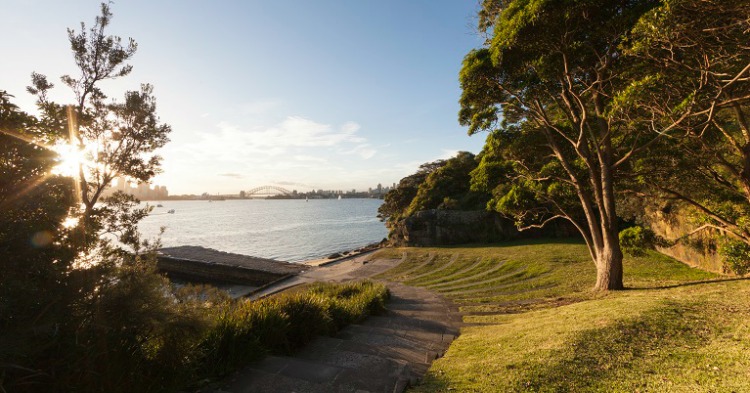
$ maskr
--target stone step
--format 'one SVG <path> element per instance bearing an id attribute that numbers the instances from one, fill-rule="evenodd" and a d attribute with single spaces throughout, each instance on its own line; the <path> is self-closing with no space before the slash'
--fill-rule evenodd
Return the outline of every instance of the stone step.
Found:
<path id="1" fill-rule="evenodd" d="M 457 332 L 458 328 L 450 325 L 443 321 L 438 321 L 424 318 L 403 316 L 394 313 L 389 316 L 369 316 L 365 325 L 379 327 L 394 329 L 417 329 L 422 331 L 445 334 L 447 332 Z"/>
<path id="2" fill-rule="evenodd" d="M 351 325 L 341 332 L 344 336 L 350 334 L 377 335 L 392 337 L 400 337 L 411 341 L 414 345 L 440 353 L 448 344 L 453 341 L 454 335 L 447 335 L 443 332 L 432 332 L 425 330 L 413 328 L 396 328 L 375 326 L 368 324 L 366 325 Z"/>
<path id="3" fill-rule="evenodd" d="M 388 358 L 378 354 L 370 348 L 365 348 L 349 345 L 350 350 L 343 349 L 341 345 L 334 346 L 326 345 L 330 342 L 322 339 L 320 343 L 316 340 L 295 355 L 295 357 L 313 362 L 340 367 L 345 369 L 337 376 L 337 380 L 346 380 L 358 387 L 365 387 L 372 392 L 393 392 L 395 387 L 412 377 L 411 370 L 407 362 Z"/>
<path id="4" fill-rule="evenodd" d="M 426 372 L 432 362 L 446 351 L 451 341 L 458 335 L 462 320 L 457 307 L 439 295 L 422 288 L 410 287 L 395 283 L 390 283 L 393 296 L 387 304 L 389 311 L 386 315 L 370 317 L 360 324 L 350 325 L 340 331 L 336 337 L 319 336 L 292 357 L 271 356 L 246 368 L 220 384 L 215 393 L 285 392 L 378 393 L 402 393 L 407 386 L 415 384 Z"/>
<path id="5" fill-rule="evenodd" d="M 308 360 L 299 358 L 271 356 L 260 362 L 248 367 L 240 372 L 225 385 L 212 391 L 212 393 L 247 393 L 256 392 L 260 393 L 271 392 L 348 393 L 352 392 L 365 393 L 393 393 L 397 388 L 400 393 L 409 381 L 408 373 L 395 371 L 393 377 L 384 379 L 379 375 L 360 370 L 339 367 L 323 364 L 314 359 Z"/>
<path id="6" fill-rule="evenodd" d="M 277 392 L 287 392 L 326 393 L 331 391 L 330 387 L 323 385 L 281 375 L 262 371 L 248 367 L 240 371 L 224 382 L 221 387 L 210 390 L 205 390 L 201 393 L 254 393 Z"/>
<path id="7" fill-rule="evenodd" d="M 430 344 L 425 345 L 408 338 L 389 335 L 350 331 L 346 332 L 342 332 L 338 337 L 345 340 L 360 344 L 365 344 L 376 349 L 378 355 L 396 360 L 402 360 L 412 364 L 412 370 L 421 376 L 428 367 L 430 363 L 440 355 L 442 351 L 434 349 L 434 345 Z"/>
<path id="8" fill-rule="evenodd" d="M 401 318 L 428 321 L 434 321 L 442 324 L 443 323 L 453 331 L 457 332 L 462 323 L 462 316 L 456 313 L 424 311 L 404 310 L 391 310 L 386 317 L 392 318 Z"/>
<path id="9" fill-rule="evenodd" d="M 320 383 L 324 384 L 334 380 L 343 370 L 343 368 L 331 365 L 321 364 L 293 357 L 281 356 L 268 356 L 265 359 L 250 367 L 256 370 L 272 374 L 277 374 L 314 383 Z"/>

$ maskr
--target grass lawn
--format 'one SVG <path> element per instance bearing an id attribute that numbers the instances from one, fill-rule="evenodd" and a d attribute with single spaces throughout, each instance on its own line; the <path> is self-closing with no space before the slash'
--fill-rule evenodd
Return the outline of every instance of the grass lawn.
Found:
<path id="1" fill-rule="evenodd" d="M 406 257 L 402 264 L 382 274 L 380 278 L 430 288 L 459 303 L 467 325 L 443 358 L 436 361 L 421 384 L 410 390 L 418 392 L 504 392 L 527 391 L 558 392 L 750 392 L 750 280 L 729 279 L 689 267 L 657 253 L 625 259 L 625 284 L 628 290 L 604 294 L 591 292 L 595 279 L 594 267 L 583 243 L 545 240 L 517 242 L 487 247 L 408 248 L 384 250 L 380 256 Z"/>

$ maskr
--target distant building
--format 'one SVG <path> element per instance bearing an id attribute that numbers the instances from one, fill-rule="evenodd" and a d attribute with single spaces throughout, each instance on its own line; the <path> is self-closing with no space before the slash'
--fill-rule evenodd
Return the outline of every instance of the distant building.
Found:
<path id="1" fill-rule="evenodd" d="M 105 189 L 101 197 L 106 197 L 111 195 L 118 191 L 132 195 L 136 198 L 143 201 L 154 200 L 163 200 L 167 199 L 169 194 L 166 186 L 161 186 L 157 185 L 152 188 L 148 183 L 141 183 L 134 187 L 131 183 L 121 178 L 117 178 L 117 183 Z"/>

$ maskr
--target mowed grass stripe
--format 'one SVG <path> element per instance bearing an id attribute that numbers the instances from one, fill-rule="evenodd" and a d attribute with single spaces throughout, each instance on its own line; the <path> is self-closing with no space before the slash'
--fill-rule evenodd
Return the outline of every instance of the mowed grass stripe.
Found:
<path id="1" fill-rule="evenodd" d="M 436 289 L 442 286 L 474 279 L 478 276 L 484 275 L 501 268 L 505 261 L 499 259 L 484 257 L 479 257 L 477 262 L 466 269 L 450 276 L 434 279 L 432 282 L 423 284 L 428 288 L 438 290 Z"/>
<path id="2" fill-rule="evenodd" d="M 459 258 L 459 254 L 454 254 L 449 261 L 449 262 L 440 266 L 435 269 L 431 270 L 419 275 L 410 277 L 403 282 L 410 285 L 418 285 L 426 279 L 429 280 L 433 276 L 439 276 L 443 275 L 445 270 L 453 265 Z"/>
<path id="3" fill-rule="evenodd" d="M 534 280 L 544 277 L 544 275 L 549 275 L 549 272 L 531 272 L 527 269 L 519 269 L 519 270 L 493 279 L 461 286 L 453 287 L 440 292 L 447 296 L 473 294 L 494 293 L 503 288 L 515 285 L 527 284 Z"/>
<path id="4" fill-rule="evenodd" d="M 494 277 L 499 271 L 508 272 L 508 266 L 506 266 L 506 261 L 499 260 L 494 266 L 492 264 L 484 265 L 482 267 L 489 267 L 489 269 L 479 270 L 472 272 L 472 275 L 457 279 L 440 283 L 440 284 L 426 286 L 433 290 L 442 291 L 448 288 L 456 286 L 457 284 L 468 283 L 472 284 L 481 281 Z"/>
<path id="5" fill-rule="evenodd" d="M 450 262 L 451 258 L 449 254 L 438 254 L 436 255 L 433 253 L 431 258 L 425 263 L 405 273 L 399 274 L 399 281 L 404 282 L 408 281 L 416 277 L 422 276 L 442 267 Z"/>
<path id="6" fill-rule="evenodd" d="M 403 277 L 407 276 L 420 269 L 424 266 L 432 261 L 436 257 L 436 253 L 431 253 L 426 256 L 426 260 L 424 255 L 420 254 L 407 253 L 406 260 L 397 266 L 376 276 L 376 278 L 393 279 L 391 280 L 401 281 Z"/>
<path id="7" fill-rule="evenodd" d="M 443 272 L 448 275 L 441 275 L 437 277 L 421 283 L 422 286 L 428 286 L 451 281 L 456 278 L 460 276 L 464 273 L 469 271 L 477 266 L 482 262 L 482 258 L 473 258 L 473 259 L 464 261 L 462 259 L 459 263 L 455 263 L 452 267 L 452 269 L 447 269 Z M 461 259 L 465 258 L 462 255 L 460 258 Z M 473 261 L 473 263 L 469 262 Z"/>
<path id="8" fill-rule="evenodd" d="M 594 265 L 584 244 L 570 241 L 535 240 L 484 247 L 471 246 L 406 250 L 412 262 L 431 254 L 449 256 L 460 254 L 460 258 L 451 265 L 414 280 L 414 284 L 435 290 L 458 305 L 468 323 L 446 354 L 435 362 L 421 384 L 410 388 L 414 392 L 460 391 L 489 392 L 544 391 L 609 392 L 656 391 L 695 392 L 750 391 L 748 344 L 750 338 L 750 280 L 705 282 L 720 276 L 695 269 L 653 252 L 641 257 L 626 257 L 624 262 L 625 284 L 631 290 L 608 293 L 591 292 L 596 277 Z"/>

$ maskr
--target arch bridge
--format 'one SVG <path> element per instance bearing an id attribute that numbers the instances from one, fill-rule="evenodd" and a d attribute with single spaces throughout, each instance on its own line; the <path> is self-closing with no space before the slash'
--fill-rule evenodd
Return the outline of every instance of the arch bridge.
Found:
<path id="1" fill-rule="evenodd" d="M 292 192 L 284 188 L 276 186 L 268 185 L 257 187 L 250 190 L 246 191 L 246 198 L 264 198 L 281 195 L 287 196 L 291 196 Z"/>

